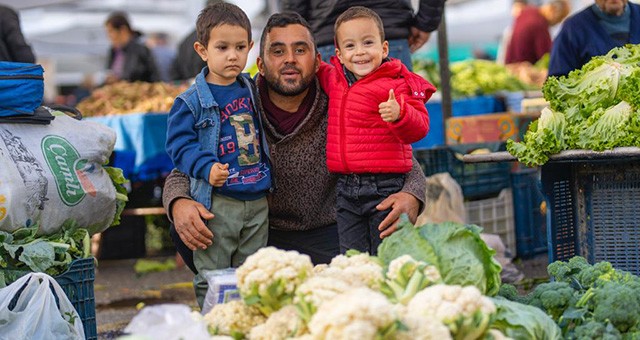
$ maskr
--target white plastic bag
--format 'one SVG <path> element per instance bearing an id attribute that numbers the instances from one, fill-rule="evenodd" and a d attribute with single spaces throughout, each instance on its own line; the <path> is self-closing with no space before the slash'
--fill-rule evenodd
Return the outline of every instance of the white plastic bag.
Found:
<path id="1" fill-rule="evenodd" d="M 420 226 L 427 223 L 436 223 L 451 222 L 464 223 L 466 219 L 466 212 L 464 206 L 464 199 L 461 187 L 449 173 L 438 173 L 426 178 L 425 210 L 417 217 L 416 225 Z"/>
<path id="2" fill-rule="evenodd" d="M 209 271 L 204 271 L 203 274 L 208 283 L 208 287 L 203 304 L 202 315 L 206 315 L 216 304 L 226 303 L 233 300 L 239 300 L 240 298 L 239 292 L 237 286 L 237 278 L 235 274 L 236 270 L 235 268 L 227 268 L 225 269 Z"/>
<path id="3" fill-rule="evenodd" d="M 135 337 L 140 339 L 159 340 L 172 340 L 187 339 L 191 340 L 208 339 L 212 339 L 207 330 L 207 326 L 199 313 L 190 311 L 192 310 L 186 305 L 174 304 L 162 304 L 143 308 L 131 321 L 124 330 L 124 332 Z"/>
<path id="4" fill-rule="evenodd" d="M 29 273 L 5 288 L 0 289 L 0 339 L 14 340 L 21 339 L 84 339 L 85 336 L 81 319 L 59 284 L 49 275 L 42 273 Z M 9 309 L 10 304 L 14 297 L 19 294 L 14 309 Z M 57 295 L 60 308 L 58 309 L 53 291 Z M 24 285 L 24 290 L 20 291 Z"/>
<path id="5" fill-rule="evenodd" d="M 103 125 L 94 122 L 80 121 L 64 115 L 57 115 L 50 125 L 14 124 L 0 124 L 0 196 L 0 230 L 10 232 L 18 228 L 39 223 L 39 234 L 50 234 L 58 230 L 66 219 L 76 220 L 80 226 L 87 226 L 91 235 L 109 227 L 114 217 L 116 208 L 115 189 L 109 176 L 101 165 L 107 163 L 115 144 L 116 136 L 114 131 Z"/>

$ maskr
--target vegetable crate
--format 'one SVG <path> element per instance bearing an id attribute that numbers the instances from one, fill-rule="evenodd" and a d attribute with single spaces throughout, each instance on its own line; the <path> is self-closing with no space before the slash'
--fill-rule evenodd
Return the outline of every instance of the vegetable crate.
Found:
<path id="1" fill-rule="evenodd" d="M 559 260 L 567 260 L 576 255 L 584 256 L 590 263 L 608 261 L 616 268 L 628 271 L 640 275 L 640 188 L 640 163 L 637 158 L 627 157 L 598 161 L 564 163 L 559 162 L 548 163 L 542 167 L 541 174 L 543 189 L 548 201 L 548 221 L 549 255 L 550 261 Z"/>
<path id="2" fill-rule="evenodd" d="M 464 202 L 467 219 L 467 223 L 472 224 L 476 224 L 484 229 L 483 233 L 494 234 L 499 236 L 511 254 L 516 250 L 516 237 L 514 227 L 514 215 L 512 193 L 511 189 L 507 189 L 502 190 L 497 197 Z"/>
<path id="3" fill-rule="evenodd" d="M 538 254 L 548 252 L 547 239 L 546 202 L 539 185 L 539 169 L 535 168 L 530 168 L 513 172 L 511 177 L 515 223 L 515 227 L 517 250 L 517 256 L 523 259 L 530 258 Z"/>
<path id="4" fill-rule="evenodd" d="M 95 307 L 94 286 L 95 271 L 94 258 L 90 258 L 78 259 L 74 260 L 69 268 L 66 272 L 55 277 L 54 278 L 61 287 L 76 310 L 83 324 L 84 333 L 87 340 L 93 340 L 97 339 L 96 313 Z M 18 296 L 16 296 L 8 308 L 13 308 L 17 301 Z"/>
<path id="5" fill-rule="evenodd" d="M 500 151 L 504 151 L 505 143 L 492 143 L 464 144 L 438 147 L 429 149 L 418 150 L 414 150 L 414 155 L 420 164 L 426 176 L 430 176 L 437 173 L 448 172 L 457 182 L 461 186 L 465 199 L 479 199 L 496 196 L 501 190 L 510 187 L 510 176 L 511 166 L 509 162 L 495 163 L 464 163 L 461 156 L 479 149 L 487 149 L 491 152 Z"/>

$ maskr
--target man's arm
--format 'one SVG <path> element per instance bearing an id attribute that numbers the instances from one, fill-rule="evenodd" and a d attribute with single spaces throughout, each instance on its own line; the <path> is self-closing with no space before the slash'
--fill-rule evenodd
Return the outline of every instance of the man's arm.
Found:
<path id="1" fill-rule="evenodd" d="M 16 12 L 11 9 L 7 8 L 4 12 L 3 20 L 6 22 L 2 23 L 5 34 L 4 38 L 9 54 L 11 55 L 12 61 L 18 62 L 31 63 L 35 63 L 35 57 L 31 48 L 26 42 L 22 33 L 18 16 Z"/>
<path id="2" fill-rule="evenodd" d="M 408 38 L 411 52 L 413 53 L 421 47 L 429 40 L 431 32 L 437 29 L 440 23 L 443 13 L 445 2 L 445 0 L 421 0 L 420 3 L 419 9 L 415 17 L 414 23 L 411 29 L 411 34 Z"/>
<path id="3" fill-rule="evenodd" d="M 391 209 L 388 215 L 380 224 L 378 228 L 381 232 L 381 238 L 384 238 L 392 234 L 396 230 L 400 215 L 404 213 L 408 215 L 411 222 L 415 223 L 417 216 L 425 209 L 426 182 L 426 178 L 417 160 L 413 157 L 413 167 L 406 177 L 404 186 L 401 192 L 391 195 L 382 202 L 376 208 L 379 210 Z"/>
<path id="4" fill-rule="evenodd" d="M 297 13 L 307 20 L 309 20 L 309 1 L 291 0 L 280 0 L 281 11 L 292 11 Z"/>
<path id="5" fill-rule="evenodd" d="M 170 221 L 173 222 L 177 233 L 188 248 L 194 250 L 198 248 L 205 249 L 212 244 L 213 234 L 204 223 L 203 219 L 208 220 L 215 216 L 202 205 L 195 201 L 190 197 L 189 182 L 189 177 L 175 169 L 174 169 L 166 179 L 163 192 L 163 205 Z"/>

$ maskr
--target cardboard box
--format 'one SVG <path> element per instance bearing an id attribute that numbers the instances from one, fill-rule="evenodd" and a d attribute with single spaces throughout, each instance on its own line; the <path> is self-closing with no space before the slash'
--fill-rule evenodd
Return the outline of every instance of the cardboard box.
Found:
<path id="1" fill-rule="evenodd" d="M 446 143 L 450 145 L 472 143 L 478 143 L 502 141 L 509 139 L 513 139 L 517 141 L 521 141 L 524 134 L 527 130 L 529 123 L 538 118 L 540 114 L 524 114 L 502 113 L 490 114 L 448 118 L 446 122 Z"/>

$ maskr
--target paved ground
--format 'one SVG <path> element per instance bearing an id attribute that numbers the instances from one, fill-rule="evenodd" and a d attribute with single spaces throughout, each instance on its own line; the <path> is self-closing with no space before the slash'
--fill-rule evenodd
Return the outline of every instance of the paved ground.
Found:
<path id="1" fill-rule="evenodd" d="M 138 312 L 137 305 L 141 303 L 148 305 L 167 303 L 173 303 L 186 304 L 197 310 L 197 305 L 191 284 L 192 274 L 188 268 L 184 267 L 165 272 L 150 273 L 139 277 L 133 269 L 136 259 L 128 260 L 101 260 L 96 269 L 95 290 L 98 339 L 113 339 L 122 334 L 122 331 L 131 320 Z M 525 274 L 524 289 L 546 277 L 547 256 L 543 254 L 532 259 L 526 260 L 517 260 L 513 263 Z M 149 259 L 164 261 L 170 257 L 158 257 Z"/>

